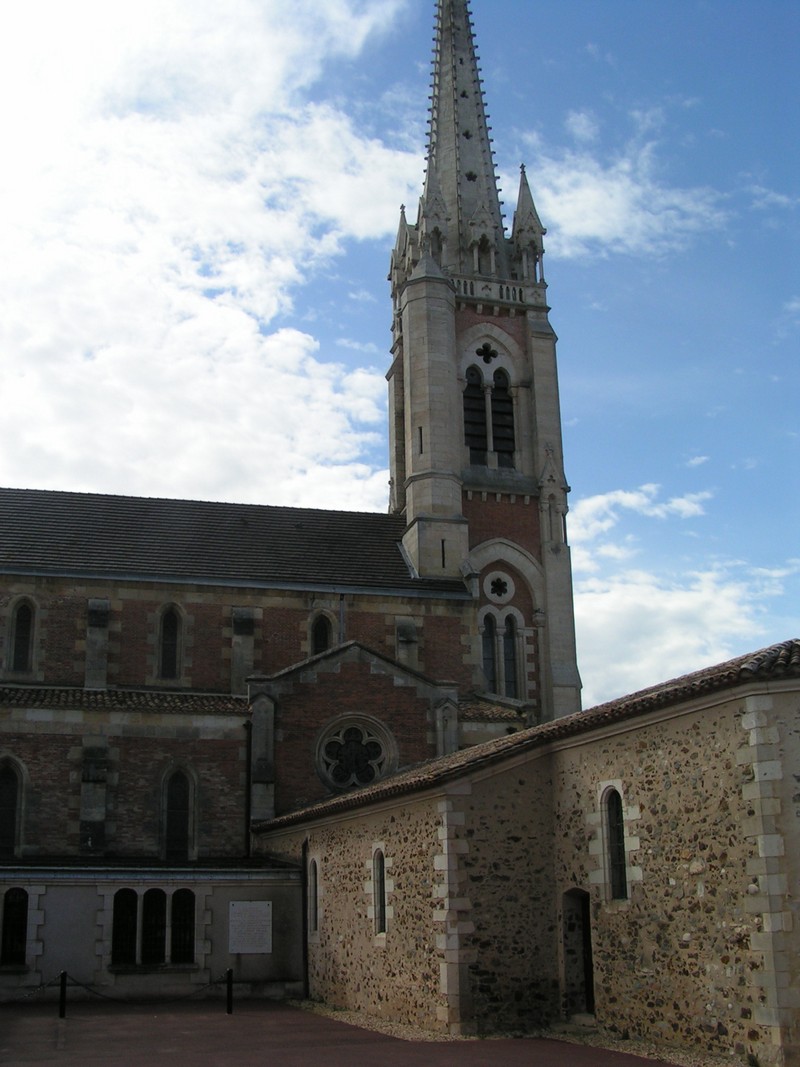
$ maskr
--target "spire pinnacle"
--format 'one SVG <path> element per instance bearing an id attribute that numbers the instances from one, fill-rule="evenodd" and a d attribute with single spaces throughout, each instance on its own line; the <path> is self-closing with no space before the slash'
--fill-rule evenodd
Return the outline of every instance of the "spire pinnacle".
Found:
<path id="1" fill-rule="evenodd" d="M 420 226 L 423 241 L 441 248 L 441 264 L 453 273 L 474 272 L 507 275 L 507 255 L 499 195 L 472 26 L 467 0 L 438 0 L 437 9 L 427 177 L 421 205 Z"/>

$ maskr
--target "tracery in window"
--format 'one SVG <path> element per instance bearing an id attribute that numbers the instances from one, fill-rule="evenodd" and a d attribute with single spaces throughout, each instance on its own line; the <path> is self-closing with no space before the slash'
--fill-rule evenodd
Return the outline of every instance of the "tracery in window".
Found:
<path id="1" fill-rule="evenodd" d="M 11 642 L 10 667 L 13 672 L 20 673 L 26 673 L 32 671 L 33 657 L 34 611 L 32 606 L 28 601 L 23 601 L 17 605 L 13 614 L 11 624 Z"/>
<path id="2" fill-rule="evenodd" d="M 24 966 L 26 962 L 28 906 L 28 893 L 24 888 L 12 887 L 5 892 L 2 902 L 2 926 L 0 930 L 0 966 Z"/>
<path id="3" fill-rule="evenodd" d="M 341 719 L 327 728 L 321 735 L 317 745 L 317 770 L 323 781 L 333 789 L 339 790 L 368 785 L 395 769 L 397 764 L 397 750 L 391 735 L 381 724 L 367 717 Z"/>
<path id="4" fill-rule="evenodd" d="M 12 764 L 6 760 L 0 764 L 0 857 L 10 857 L 14 855 L 17 847 L 20 798 L 20 777 Z"/>

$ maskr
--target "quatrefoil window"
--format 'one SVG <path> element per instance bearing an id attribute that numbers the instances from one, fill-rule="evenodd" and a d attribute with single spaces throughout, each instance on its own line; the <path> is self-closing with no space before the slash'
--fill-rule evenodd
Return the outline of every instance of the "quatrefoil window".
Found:
<path id="1" fill-rule="evenodd" d="M 480 348 L 476 349 L 476 355 L 480 357 L 486 365 L 490 364 L 493 359 L 497 358 L 499 354 L 497 350 L 493 348 L 487 340 Z"/>

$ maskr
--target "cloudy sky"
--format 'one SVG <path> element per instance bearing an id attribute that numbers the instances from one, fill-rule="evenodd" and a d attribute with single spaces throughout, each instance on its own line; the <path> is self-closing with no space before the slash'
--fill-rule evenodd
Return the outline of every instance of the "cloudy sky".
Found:
<path id="1" fill-rule="evenodd" d="M 0 387 L 3 403 L 2 485 L 384 511 L 388 495 L 385 387 L 391 314 L 385 275 L 400 203 L 416 204 L 422 177 L 434 0 L 205 0 L 29 1 L 5 10 L 0 60 L 4 162 L 0 172 Z M 587 705 L 800 633 L 798 345 L 800 338 L 798 71 L 800 5 L 790 0 L 656 0 L 472 0 L 500 178 L 511 199 L 523 160 L 545 225 L 550 303 L 559 352 L 580 658 Z"/>

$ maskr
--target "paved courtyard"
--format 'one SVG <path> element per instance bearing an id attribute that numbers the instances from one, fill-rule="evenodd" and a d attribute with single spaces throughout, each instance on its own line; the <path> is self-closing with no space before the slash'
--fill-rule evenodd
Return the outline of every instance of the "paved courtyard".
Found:
<path id="1" fill-rule="evenodd" d="M 439 1042 L 405 1041 L 282 1004 L 249 1001 L 237 1004 L 231 1017 L 226 1014 L 224 1002 L 211 1001 L 173 1006 L 71 1003 L 65 1020 L 59 1020 L 56 1003 L 0 1007 L 0 1064 L 16 1067 L 53 1064 L 62 1067 L 153 1067 L 187 1065 L 202 1067 L 305 1067 L 319 1063 L 329 1067 L 378 1064 L 382 1067 L 514 1067 L 630 1067 L 661 1062 L 613 1051 L 541 1039 Z"/>

